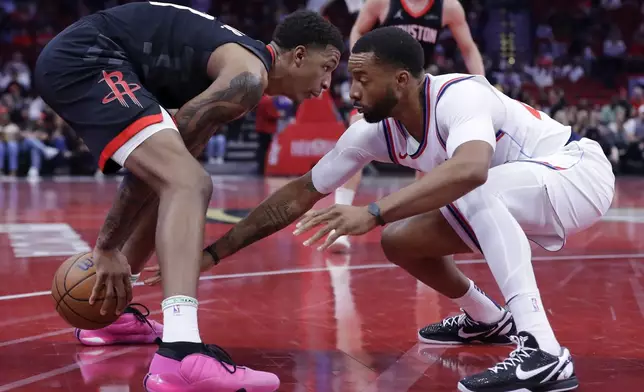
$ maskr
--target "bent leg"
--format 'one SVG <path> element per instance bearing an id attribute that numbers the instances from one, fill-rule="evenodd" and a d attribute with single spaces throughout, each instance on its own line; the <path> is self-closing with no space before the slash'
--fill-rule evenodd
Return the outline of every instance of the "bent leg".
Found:
<path id="1" fill-rule="evenodd" d="M 531 250 L 527 235 L 517 218 L 527 227 L 539 224 L 543 227 L 551 226 L 554 231 L 556 226 L 548 224 L 548 214 L 549 202 L 543 177 L 550 174 L 550 169 L 544 166 L 530 163 L 510 163 L 491 169 L 486 183 L 455 202 L 451 207 L 455 216 L 460 216 L 459 223 L 476 247 L 481 250 L 510 309 L 516 322 L 518 331 L 527 331 L 534 335 L 542 348 L 554 355 L 558 355 L 561 349 L 547 318 L 535 277 L 531 259 Z"/>
<path id="2" fill-rule="evenodd" d="M 451 255 L 470 252 L 470 250 L 438 211 L 432 211 L 387 225 L 382 233 L 381 246 L 388 260 L 398 265 L 417 279 L 449 298 L 458 298 L 463 296 L 469 288 L 469 279 L 458 270 Z"/>
<path id="3" fill-rule="evenodd" d="M 155 195 L 143 208 L 137 215 L 135 223 L 135 227 L 132 233 L 125 242 L 121 248 L 122 253 L 125 255 L 129 263 L 133 274 L 139 274 L 154 252 L 156 245 L 156 232 L 159 202 L 158 196 Z M 191 136 L 186 141 L 186 136 L 182 135 L 184 142 L 188 143 L 187 147 L 191 154 L 195 157 L 199 156 L 203 151 L 211 138 L 209 133 L 205 133 L 197 137 Z"/>
<path id="4" fill-rule="evenodd" d="M 457 268 L 452 255 L 471 252 L 469 247 L 454 230 L 439 211 L 433 211 L 390 224 L 383 230 L 381 244 L 388 259 L 401 267 L 420 281 L 453 300 L 464 310 L 465 314 L 447 318 L 437 323 L 428 325 L 419 331 L 419 340 L 425 343 L 454 344 L 484 343 L 489 344 L 506 344 L 510 342 L 509 335 L 514 333 L 514 325 L 511 316 L 485 294 Z"/>

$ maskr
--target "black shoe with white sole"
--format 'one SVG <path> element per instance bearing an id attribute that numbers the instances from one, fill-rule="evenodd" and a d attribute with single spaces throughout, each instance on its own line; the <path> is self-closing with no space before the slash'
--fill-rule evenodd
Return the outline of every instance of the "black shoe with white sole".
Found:
<path id="1" fill-rule="evenodd" d="M 497 323 L 491 324 L 487 324 L 475 321 L 465 312 L 462 314 L 444 319 L 440 322 L 426 326 L 418 332 L 418 338 L 420 342 L 430 344 L 449 344 L 453 345 L 468 344 L 486 344 L 503 345 L 513 343 L 509 336 L 516 335 L 516 327 L 510 311 L 505 310 L 503 316 Z"/>
<path id="2" fill-rule="evenodd" d="M 517 349 L 512 352 L 508 358 L 485 371 L 462 379 L 458 384 L 458 390 L 462 392 L 543 392 L 568 391 L 576 389 L 579 384 L 574 372 L 574 368 L 571 355 L 568 349 L 562 347 L 561 354 L 557 357 L 540 349 L 536 340 L 532 335 L 526 332 L 521 332 L 513 339 L 518 345 Z"/>

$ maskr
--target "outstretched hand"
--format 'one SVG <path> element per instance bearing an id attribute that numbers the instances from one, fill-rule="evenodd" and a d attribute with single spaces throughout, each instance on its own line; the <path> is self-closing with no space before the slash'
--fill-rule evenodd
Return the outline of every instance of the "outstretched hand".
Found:
<path id="1" fill-rule="evenodd" d="M 324 250 L 329 246 L 334 243 L 337 238 L 343 235 L 360 235 L 368 232 L 377 226 L 377 222 L 375 217 L 369 213 L 366 206 L 359 207 L 336 204 L 330 207 L 316 211 L 309 211 L 296 225 L 295 235 L 299 235 L 308 231 L 320 225 L 325 224 L 322 228 L 310 238 L 304 242 L 304 246 L 309 246 L 317 242 L 325 235 L 330 234 L 324 243 L 317 250 Z"/>

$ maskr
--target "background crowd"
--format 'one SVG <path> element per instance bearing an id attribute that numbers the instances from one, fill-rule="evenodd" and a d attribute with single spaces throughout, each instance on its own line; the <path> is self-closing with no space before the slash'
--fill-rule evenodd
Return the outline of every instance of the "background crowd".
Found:
<path id="1" fill-rule="evenodd" d="M 599 141 L 618 174 L 644 175 L 644 2 L 640 0 L 560 0 L 556 2 L 542 2 L 534 0 L 462 0 L 473 36 L 483 54 L 488 79 L 507 94 L 545 112 L 582 135 Z M 46 106 L 33 89 L 31 77 L 33 66 L 41 48 L 62 29 L 84 15 L 130 1 L 106 0 L 0 0 L 0 177 L 26 176 L 33 178 L 58 173 L 74 175 L 99 175 L 87 149 L 61 119 Z M 269 0 L 174 0 L 175 4 L 185 5 L 216 16 L 224 22 L 263 42 L 269 42 L 274 26 L 285 15 L 301 7 L 315 9 L 324 14 L 348 36 L 356 14 L 349 11 L 350 0 Z M 296 109 L 292 103 L 282 97 L 265 97 L 254 112 L 227 127 L 223 132 L 212 138 L 202 158 L 206 164 L 217 165 L 235 159 L 229 151 L 229 145 L 246 141 L 253 144 L 259 172 L 263 173 L 263 164 L 272 136 L 292 120 Z M 465 72 L 465 67 L 447 28 L 442 34 L 430 73 Z M 345 119 L 351 106 L 345 53 L 343 62 L 335 72 L 331 92 L 340 116 Z"/>

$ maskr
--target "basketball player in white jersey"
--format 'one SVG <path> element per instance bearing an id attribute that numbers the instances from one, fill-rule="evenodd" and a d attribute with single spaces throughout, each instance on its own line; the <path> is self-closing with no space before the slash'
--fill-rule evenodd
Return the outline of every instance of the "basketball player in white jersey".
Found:
<path id="1" fill-rule="evenodd" d="M 366 0 L 353 26 L 350 36 L 350 48 L 354 45 L 357 40 L 376 26 L 394 26 L 409 32 L 421 45 L 424 52 L 424 68 L 427 69 L 432 64 L 435 48 L 442 30 L 446 27 L 450 30 L 460 50 L 469 73 L 473 74 L 484 75 L 484 67 L 481 55 L 471 35 L 463 7 L 458 0 Z M 344 184 L 335 191 L 335 203 L 351 205 L 362 177 L 362 171 L 359 171 Z M 333 252 L 344 253 L 350 251 L 350 244 L 348 236 L 341 236 L 328 249 Z M 356 111 L 352 111 L 349 123 L 352 124 L 363 117 Z M 420 178 L 420 172 L 416 171 L 416 179 Z"/>
<path id="2" fill-rule="evenodd" d="M 205 270 L 240 249 L 291 224 L 372 160 L 397 163 L 426 173 L 420 180 L 367 206 L 337 205 L 308 214 L 297 225 L 296 235 L 322 225 L 320 230 L 303 243 L 309 246 L 326 237 L 319 249 L 325 249 L 340 235 L 361 235 L 380 225 L 390 224 L 382 232 L 381 244 L 388 259 L 440 293 L 454 300 L 465 312 L 420 330 L 419 339 L 426 343 L 455 344 L 504 344 L 512 340 L 519 346 L 504 361 L 483 372 L 460 380 L 459 391 L 566 391 L 578 388 L 570 352 L 559 344 L 548 321 L 531 264 L 530 239 L 550 251 L 561 250 L 567 237 L 594 224 L 606 213 L 612 201 L 615 181 L 610 164 L 599 145 L 592 140 L 575 138 L 570 128 L 494 89 L 484 77 L 460 74 L 437 76 L 423 74 L 423 52 L 418 42 L 398 28 L 382 27 L 365 34 L 354 46 L 348 64 L 353 77 L 351 95 L 365 117 L 351 126 L 327 155 L 308 173 L 279 189 L 221 238 L 205 249 L 201 268 Z M 509 308 L 508 312 L 495 303 L 458 270 L 451 255 L 475 251 L 484 255 Z M 161 278 L 157 275 L 146 282 L 153 283 Z"/>

